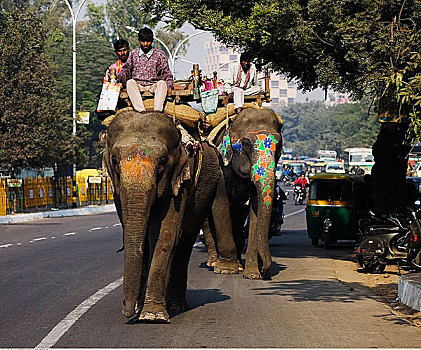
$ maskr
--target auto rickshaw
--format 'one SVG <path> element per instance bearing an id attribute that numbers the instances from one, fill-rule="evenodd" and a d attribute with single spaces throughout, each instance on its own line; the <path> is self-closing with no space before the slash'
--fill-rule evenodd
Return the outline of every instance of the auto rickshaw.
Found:
<path id="1" fill-rule="evenodd" d="M 312 245 L 317 246 L 321 239 L 324 243 L 324 248 L 329 249 L 331 245 L 335 243 L 339 240 L 358 240 L 358 220 L 366 216 L 373 205 L 373 199 L 371 186 L 369 182 L 369 175 L 364 178 L 362 175 L 345 174 L 321 173 L 310 177 L 310 185 L 308 199 L 306 209 L 306 219 L 308 236 L 311 240 Z"/>

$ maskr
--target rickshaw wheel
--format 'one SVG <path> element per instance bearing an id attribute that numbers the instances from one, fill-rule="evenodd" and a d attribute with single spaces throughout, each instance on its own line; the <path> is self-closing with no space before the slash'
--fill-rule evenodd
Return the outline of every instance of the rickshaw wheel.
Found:
<path id="1" fill-rule="evenodd" d="M 312 246 L 318 246 L 319 242 L 319 238 L 311 238 L 311 242 Z"/>

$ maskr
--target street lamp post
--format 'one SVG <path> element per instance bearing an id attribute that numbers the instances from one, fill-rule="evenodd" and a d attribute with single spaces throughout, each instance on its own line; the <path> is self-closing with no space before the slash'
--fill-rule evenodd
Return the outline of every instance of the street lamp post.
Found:
<path id="1" fill-rule="evenodd" d="M 72 7 L 68 0 L 65 0 L 71 14 L 73 27 L 73 43 L 72 47 L 73 55 L 73 106 L 72 110 L 73 122 L 72 135 L 76 135 L 76 30 L 77 18 L 82 7 L 86 0 L 82 0 L 77 8 L 75 13 Z M 73 176 L 77 175 L 76 174 L 76 166 L 74 163 L 73 168 Z"/>

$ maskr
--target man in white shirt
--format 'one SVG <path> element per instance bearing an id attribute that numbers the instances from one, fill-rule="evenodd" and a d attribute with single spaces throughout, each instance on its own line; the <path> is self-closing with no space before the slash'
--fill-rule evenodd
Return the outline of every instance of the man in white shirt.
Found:
<path id="1" fill-rule="evenodd" d="M 251 56 L 246 52 L 241 54 L 240 59 L 239 65 L 235 66 L 231 72 L 229 77 L 226 81 L 224 86 L 225 90 L 229 95 L 233 95 L 234 103 L 234 107 L 237 114 L 242 110 L 244 103 L 244 95 L 255 95 L 261 93 L 261 88 L 258 83 L 257 76 L 256 66 L 251 62 Z"/>

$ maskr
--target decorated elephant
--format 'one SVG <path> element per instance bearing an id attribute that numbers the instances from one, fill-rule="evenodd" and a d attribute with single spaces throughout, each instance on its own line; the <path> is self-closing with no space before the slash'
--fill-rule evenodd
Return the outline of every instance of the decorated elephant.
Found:
<path id="1" fill-rule="evenodd" d="M 116 116 L 108 127 L 104 160 L 115 190 L 116 206 L 122 222 L 124 239 L 124 251 L 123 314 L 127 317 L 131 317 L 140 309 L 139 320 L 149 322 L 169 322 L 168 309 L 186 310 L 187 267 L 194 243 L 206 217 L 211 213 L 214 218 L 218 239 L 219 260 L 217 264 L 218 268 L 227 273 L 236 273 L 238 269 L 234 242 L 231 231 L 231 223 L 226 220 L 229 210 L 225 189 L 223 174 L 218 159 L 218 152 L 215 147 L 203 141 L 196 155 L 189 157 L 181 143 L 181 137 L 171 118 L 162 113 L 154 112 L 144 114 L 129 110 L 123 110 Z"/>
<path id="2" fill-rule="evenodd" d="M 245 266 L 243 274 L 244 278 L 255 279 L 268 278 L 271 264 L 271 257 L 268 240 L 272 214 L 272 209 L 275 198 L 275 175 L 276 165 L 280 157 L 282 146 L 282 140 L 281 136 L 282 124 L 274 112 L 268 109 L 253 109 L 249 108 L 242 111 L 234 118 L 229 128 L 215 137 L 214 142 L 218 147 L 222 156 L 224 164 L 223 168 L 224 172 L 233 228 L 233 232 L 239 260 L 245 244 L 244 224 L 249 214 L 249 223 L 248 242 L 245 259 Z M 209 256 L 208 265 L 215 260 L 216 253 L 209 234 L 208 224 L 204 228 L 205 239 L 207 243 Z"/>

